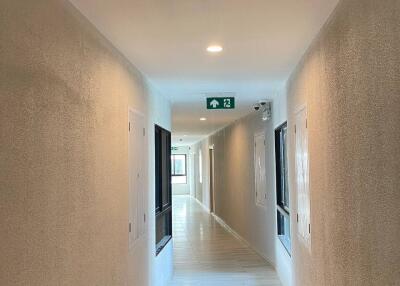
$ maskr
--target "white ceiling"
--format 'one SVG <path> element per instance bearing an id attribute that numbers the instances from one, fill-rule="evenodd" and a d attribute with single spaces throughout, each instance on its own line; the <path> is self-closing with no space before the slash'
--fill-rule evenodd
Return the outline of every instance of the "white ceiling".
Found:
<path id="1" fill-rule="evenodd" d="M 250 112 L 252 104 L 261 99 L 272 98 L 285 82 L 298 61 L 336 5 L 339 0 L 101 0 L 70 0 L 74 5 L 138 68 L 161 93 L 170 99 L 173 105 L 173 130 L 175 143 L 190 144 Z M 205 107 L 205 98 L 208 93 L 215 94 L 234 93 L 237 101 L 236 109 L 229 111 L 207 111 Z M 221 44 L 225 50 L 220 54 L 212 56 L 206 52 L 206 47 L 210 44 Z M 208 121 L 200 122 L 198 118 L 207 117 Z"/>

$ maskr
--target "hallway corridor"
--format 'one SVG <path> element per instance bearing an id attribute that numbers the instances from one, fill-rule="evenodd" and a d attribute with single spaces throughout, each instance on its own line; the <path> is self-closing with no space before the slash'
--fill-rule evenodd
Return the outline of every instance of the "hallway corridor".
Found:
<path id="1" fill-rule="evenodd" d="M 188 196 L 173 196 L 173 229 L 174 251 L 174 278 L 172 284 L 173 286 L 193 285 L 200 286 L 205 285 L 209 286 L 226 285 L 234 286 L 239 285 L 252 285 L 275 286 L 281 285 L 273 267 L 256 253 L 237 239 L 230 233 L 226 230 L 192 198 Z"/>
<path id="2" fill-rule="evenodd" d="M 400 284 L 400 0 L 172 0 L 0 0 L 0 282 L 0 286 L 395 286 Z"/>

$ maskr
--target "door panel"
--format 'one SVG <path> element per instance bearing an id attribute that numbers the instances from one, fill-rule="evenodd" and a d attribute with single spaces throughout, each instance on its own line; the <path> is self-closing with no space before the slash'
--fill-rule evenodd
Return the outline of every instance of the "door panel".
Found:
<path id="1" fill-rule="evenodd" d="M 254 136 L 254 159 L 255 181 L 255 196 L 256 204 L 261 206 L 265 206 L 267 198 L 266 195 L 266 179 L 265 156 L 265 137 L 264 133 L 259 133 Z"/>
<path id="2" fill-rule="evenodd" d="M 297 196 L 297 206 L 298 234 L 308 248 L 311 242 L 310 206 L 309 177 L 309 164 L 308 143 L 307 120 L 307 112 L 305 106 L 296 114 L 295 135 L 295 172 Z"/>
<path id="3" fill-rule="evenodd" d="M 145 146 L 145 135 L 144 130 L 145 126 L 144 117 L 133 110 L 129 110 L 128 145 L 129 167 L 129 224 L 128 228 L 129 232 L 129 246 L 132 247 L 137 239 L 138 239 L 145 233 L 145 203 L 146 205 L 144 190 L 145 192 L 144 181 L 144 174 L 143 157 Z"/>

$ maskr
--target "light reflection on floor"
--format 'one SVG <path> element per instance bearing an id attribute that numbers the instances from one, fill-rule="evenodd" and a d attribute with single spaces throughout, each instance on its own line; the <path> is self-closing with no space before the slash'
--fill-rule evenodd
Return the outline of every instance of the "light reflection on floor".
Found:
<path id="1" fill-rule="evenodd" d="M 174 278 L 171 285 L 177 286 L 192 285 L 222 286 L 251 285 L 277 286 L 281 285 L 273 268 L 262 258 L 253 251 L 244 245 L 217 223 L 213 217 L 209 214 L 193 199 L 188 196 L 173 196 L 173 231 L 174 253 Z"/>

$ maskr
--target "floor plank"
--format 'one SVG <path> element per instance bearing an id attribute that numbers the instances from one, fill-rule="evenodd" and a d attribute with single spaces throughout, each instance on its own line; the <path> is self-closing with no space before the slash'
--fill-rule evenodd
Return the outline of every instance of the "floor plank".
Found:
<path id="1" fill-rule="evenodd" d="M 187 285 L 196 286 L 223 286 L 227 285 L 232 286 L 240 285 L 253 286 L 259 285 L 268 286 L 279 286 L 281 285 L 274 269 L 270 264 L 226 230 L 192 198 L 188 196 L 174 196 L 173 201 L 173 233 L 174 255 L 174 277 L 171 285 L 176 286 L 183 286 Z"/>

